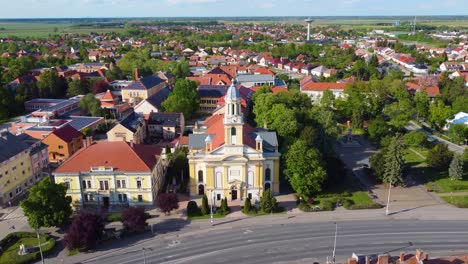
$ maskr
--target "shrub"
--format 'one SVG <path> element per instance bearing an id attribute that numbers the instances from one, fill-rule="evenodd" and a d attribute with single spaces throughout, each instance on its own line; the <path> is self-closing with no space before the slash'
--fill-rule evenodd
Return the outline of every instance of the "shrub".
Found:
<path id="1" fill-rule="evenodd" d="M 163 193 L 159 194 L 156 200 L 156 204 L 161 210 L 163 212 L 167 215 L 171 210 L 178 209 L 179 207 L 177 195 L 174 193 Z"/>
<path id="2" fill-rule="evenodd" d="M 311 212 L 312 210 L 312 209 L 309 204 L 305 203 L 299 203 L 298 208 L 300 210 L 304 212 Z"/>
<path id="3" fill-rule="evenodd" d="M 449 150 L 447 145 L 443 144 L 439 144 L 430 150 L 427 156 L 426 160 L 429 166 L 441 170 L 447 170 L 449 166 L 453 156 L 453 153 Z"/>
<path id="4" fill-rule="evenodd" d="M 405 135 L 404 136 L 404 142 L 406 145 L 415 146 L 419 146 L 423 145 L 426 141 L 427 136 L 425 132 L 415 130 L 410 132 Z"/>
<path id="5" fill-rule="evenodd" d="M 200 212 L 197 203 L 194 201 L 189 201 L 189 203 L 187 205 L 187 216 L 195 216 L 200 214 Z"/>
<path id="6" fill-rule="evenodd" d="M 244 208 L 243 206 L 242 212 L 246 213 L 250 212 L 252 208 L 250 207 L 252 207 L 250 198 L 247 198 L 244 203 Z"/>
<path id="7" fill-rule="evenodd" d="M 369 204 L 355 204 L 348 208 L 347 209 L 351 210 L 368 209 L 378 209 L 382 208 L 382 205 L 377 203 L 373 203 Z"/>
<path id="8" fill-rule="evenodd" d="M 202 203 L 201 208 L 200 210 L 202 215 L 206 215 L 210 213 L 210 209 L 208 204 L 208 200 L 206 195 L 204 195 L 202 199 Z"/>
<path id="9" fill-rule="evenodd" d="M 277 204 L 276 198 L 273 195 L 270 189 L 263 193 L 263 195 L 260 200 L 260 208 L 262 212 L 267 213 L 273 212 L 276 210 Z"/>
<path id="10" fill-rule="evenodd" d="M 230 209 L 227 202 L 227 197 L 225 197 L 221 202 L 221 206 L 219 210 L 220 210 L 221 213 L 226 214 L 230 212 Z"/>
<path id="11" fill-rule="evenodd" d="M 68 250 L 72 250 L 78 248 L 93 248 L 97 242 L 102 236 L 104 228 L 104 222 L 101 216 L 93 213 L 83 211 L 76 215 L 73 219 L 71 224 L 64 238 L 64 242 Z"/>
<path id="12" fill-rule="evenodd" d="M 131 232 L 143 232 L 148 224 L 146 222 L 150 217 L 145 211 L 143 207 L 130 207 L 125 209 L 122 213 L 122 221 L 125 229 Z"/>
<path id="13" fill-rule="evenodd" d="M 3 250 L 6 250 L 17 242 L 20 238 L 36 238 L 36 233 L 28 232 L 15 232 L 7 235 L 4 239 L 0 240 L 0 244 Z M 23 256 L 16 255 L 16 250 L 13 257 L 15 261 L 14 263 L 30 263 L 36 261 L 40 259 L 40 253 L 37 249 L 37 251 L 31 253 Z M 47 234 L 41 234 L 41 240 L 44 239 L 46 240 L 46 243 L 42 245 L 42 251 L 44 256 L 47 256 L 54 248 L 57 242 Z M 2 263 L 5 263 L 3 260 L 2 258 Z M 12 262 L 7 262 L 8 264 Z"/>
<path id="14" fill-rule="evenodd" d="M 122 221 L 122 217 L 121 213 L 113 213 L 106 216 L 106 221 L 109 222 L 120 222 Z"/>
<path id="15" fill-rule="evenodd" d="M 323 211 L 333 211 L 334 209 L 334 207 L 336 203 L 332 200 L 331 200 L 326 199 L 321 201 L 320 206 Z"/>

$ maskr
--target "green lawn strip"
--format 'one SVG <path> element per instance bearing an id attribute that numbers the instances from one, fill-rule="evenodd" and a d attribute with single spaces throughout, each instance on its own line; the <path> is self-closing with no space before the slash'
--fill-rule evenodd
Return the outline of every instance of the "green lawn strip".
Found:
<path id="1" fill-rule="evenodd" d="M 19 239 L 13 244 L 6 249 L 0 256 L 0 264 L 28 263 L 35 259 L 36 259 L 35 255 L 39 254 L 39 251 L 35 251 L 31 253 L 27 254 L 23 256 L 18 255 L 19 248 L 21 244 L 24 244 L 27 248 L 32 247 L 38 247 L 38 241 L 36 237 L 24 237 Z M 43 251 L 50 250 L 50 246 L 54 246 L 56 242 L 52 239 L 47 240 L 49 236 L 41 235 L 41 242 Z"/>
<path id="2" fill-rule="evenodd" d="M 460 208 L 468 208 L 468 196 L 443 196 L 445 197 L 440 197 L 448 203 Z"/>
<path id="3" fill-rule="evenodd" d="M 187 219 L 190 220 L 195 220 L 210 219 L 211 217 L 211 215 L 209 214 L 205 215 L 202 215 L 190 216 L 189 215 Z M 213 213 L 213 218 L 222 218 L 226 217 L 227 214 L 224 215 Z"/>

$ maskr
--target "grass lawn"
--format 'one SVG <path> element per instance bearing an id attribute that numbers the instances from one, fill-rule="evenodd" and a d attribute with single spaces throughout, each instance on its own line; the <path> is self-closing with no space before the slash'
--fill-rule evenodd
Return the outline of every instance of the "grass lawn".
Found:
<path id="1" fill-rule="evenodd" d="M 46 37 L 50 34 L 63 34 L 67 33 L 74 34 L 88 34 L 91 32 L 103 33 L 110 32 L 122 32 L 125 30 L 123 28 L 115 27 L 109 27 L 101 26 L 103 27 L 82 26 L 84 27 L 77 26 L 77 23 L 69 22 L 56 22 L 58 23 L 50 22 L 0 22 L 0 28 L 3 28 L 0 31 L 0 37 L 14 36 L 21 37 Z M 56 28 L 57 32 L 54 32 Z"/>
<path id="2" fill-rule="evenodd" d="M 454 181 L 449 178 L 448 171 L 439 171 L 435 169 L 430 167 L 425 163 L 425 159 L 416 154 L 413 150 L 415 150 L 424 156 L 428 156 L 428 150 L 424 148 L 418 147 L 414 147 L 403 150 L 404 156 L 403 158 L 406 164 L 410 166 L 411 174 L 418 178 L 423 178 L 426 182 L 425 186 L 429 189 L 436 192 L 440 193 L 459 192 L 468 192 L 468 172 L 466 172 L 463 180 L 459 181 L 458 180 Z"/>
<path id="3" fill-rule="evenodd" d="M 0 255 L 0 264 L 26 263 L 26 260 L 31 258 L 30 254 L 35 254 L 33 253 L 22 256 L 20 256 L 17 254 L 19 250 L 20 245 L 23 244 L 28 248 L 29 247 L 35 247 L 39 244 L 37 238 L 29 237 L 26 238 L 23 238 L 19 239 L 12 245 L 7 249 Z M 46 238 L 45 236 L 41 236 L 41 244 L 46 242 Z"/>
<path id="4" fill-rule="evenodd" d="M 448 196 L 444 196 L 446 197 L 442 197 L 446 202 L 451 204 L 457 207 L 462 208 L 468 208 L 468 196 L 454 196 L 452 197 Z"/>
<path id="5" fill-rule="evenodd" d="M 211 217 L 211 215 L 209 214 L 205 215 L 191 216 L 188 216 L 187 220 L 193 220 L 210 219 Z M 224 218 L 227 214 L 226 215 L 222 215 L 214 213 L 213 216 L 213 218 Z"/>

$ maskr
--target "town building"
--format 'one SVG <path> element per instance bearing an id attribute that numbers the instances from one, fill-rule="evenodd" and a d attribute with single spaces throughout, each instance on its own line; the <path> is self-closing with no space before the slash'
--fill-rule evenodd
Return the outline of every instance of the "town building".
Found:
<path id="1" fill-rule="evenodd" d="M 83 138 L 83 134 L 69 125 L 66 125 L 58 129 L 53 128 L 51 133 L 42 140 L 42 142 L 48 145 L 49 161 L 52 162 L 58 163 L 62 162 L 68 158 L 76 152 L 83 146 L 82 142 Z"/>
<path id="2" fill-rule="evenodd" d="M 143 115 L 138 114 L 134 112 L 132 112 L 111 129 L 107 133 L 108 141 L 123 141 L 132 142 L 136 144 L 140 144 L 143 143 L 147 136 L 147 128 L 145 120 Z"/>
<path id="3" fill-rule="evenodd" d="M 139 114 L 146 115 L 152 112 L 160 112 L 162 109 L 162 104 L 169 96 L 171 92 L 170 88 L 165 87 L 158 91 L 156 93 L 150 97 L 140 102 L 135 106 L 134 107 L 134 111 Z"/>
<path id="4" fill-rule="evenodd" d="M 136 105 L 143 100 L 148 98 L 152 96 L 162 89 L 168 86 L 167 82 L 159 77 L 155 74 L 140 78 L 139 79 L 138 70 L 135 70 L 136 81 L 134 81 L 126 87 L 122 88 L 122 100 L 126 101 L 132 105 Z"/>
<path id="5" fill-rule="evenodd" d="M 151 112 L 147 118 L 148 134 L 151 138 L 162 139 L 166 141 L 174 139 L 174 138 L 183 134 L 185 123 L 185 121 L 183 113 L 178 113 L 156 112 Z"/>
<path id="6" fill-rule="evenodd" d="M 277 194 L 279 190 L 279 158 L 278 145 L 276 133 L 254 128 L 245 122 L 241 108 L 241 96 L 239 90 L 235 85 L 230 85 L 225 97 L 224 113 L 215 114 L 209 118 L 199 127 L 194 129 L 194 133 L 189 135 L 189 151 L 190 197 L 198 197 L 205 194 L 212 195 L 217 202 L 226 197 L 230 200 L 242 200 L 248 197 L 257 202 L 265 190 L 270 189 Z"/>
<path id="7" fill-rule="evenodd" d="M 103 141 L 93 142 L 88 137 L 83 148 L 72 156 L 53 172 L 56 183 L 64 183 L 67 187 L 67 195 L 71 196 L 73 205 L 80 207 L 109 208 L 123 206 L 152 206 L 157 195 L 162 188 L 167 167 L 167 162 L 160 157 L 161 148 L 155 146 L 135 144 L 122 141 L 118 142 L 109 142 Z"/>
<path id="8" fill-rule="evenodd" d="M 344 95 L 344 91 L 347 83 L 322 82 L 316 82 L 311 75 L 302 80 L 300 86 L 300 91 L 305 94 L 309 96 L 313 102 L 319 103 L 322 97 L 324 92 L 328 90 L 332 92 L 335 98 L 342 98 Z"/>
<path id="9" fill-rule="evenodd" d="M 42 178 L 42 170 L 47 167 L 48 163 L 47 145 L 43 144 L 40 140 L 35 139 L 25 134 L 16 136 L 6 131 L 0 133 L 0 205 L 5 206 L 12 202 L 16 201 L 23 196 L 26 190 Z"/>

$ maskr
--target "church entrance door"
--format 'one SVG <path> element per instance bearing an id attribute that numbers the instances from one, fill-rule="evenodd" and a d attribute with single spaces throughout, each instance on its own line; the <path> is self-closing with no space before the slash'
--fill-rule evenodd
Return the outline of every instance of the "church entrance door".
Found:
<path id="1" fill-rule="evenodd" d="M 237 200 L 237 191 L 238 190 L 234 189 L 232 190 L 231 191 L 231 199 L 233 200 Z"/>

